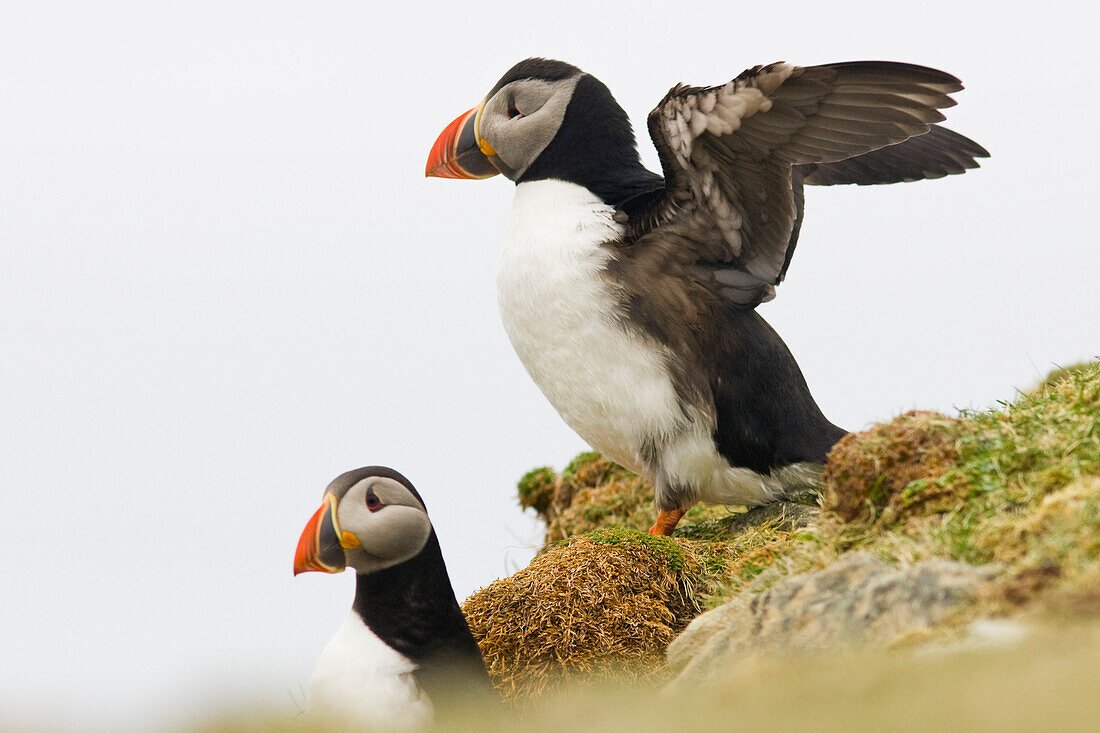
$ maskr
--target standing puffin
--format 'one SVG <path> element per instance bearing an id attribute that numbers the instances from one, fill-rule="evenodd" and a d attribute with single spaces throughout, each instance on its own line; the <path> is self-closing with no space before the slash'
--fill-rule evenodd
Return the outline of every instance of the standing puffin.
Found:
<path id="1" fill-rule="evenodd" d="M 306 525 L 298 544 L 294 562 L 294 574 L 310 571 L 340 573 L 349 565 L 356 571 L 356 590 L 351 613 L 324 649 L 315 666 L 310 687 L 309 718 L 334 724 L 394 728 L 416 728 L 428 723 L 439 704 L 476 701 L 492 694 L 489 679 L 477 644 L 457 603 L 433 528 L 420 495 L 404 476 L 388 467 L 372 466 L 343 473 L 327 486 L 322 505 Z"/>
<path id="2" fill-rule="evenodd" d="M 536 58 L 520 62 L 502 77 L 478 106 L 458 117 L 441 134 L 429 155 L 426 174 L 442 178 L 487 178 L 499 172 L 518 184 L 499 262 L 498 299 L 505 328 L 525 368 L 567 423 L 603 455 L 653 480 L 659 514 L 651 533 L 670 534 L 685 511 L 698 501 L 740 505 L 764 504 L 817 481 L 826 452 L 845 432 L 822 416 L 789 349 L 753 308 L 772 298 L 791 261 L 803 215 L 803 184 L 873 184 L 933 178 L 964 171 L 989 154 L 967 138 L 935 125 L 962 86 L 954 76 L 926 67 L 890 62 L 854 62 L 802 67 L 779 63 L 751 68 L 723 86 L 673 88 L 647 118 L 664 173 L 662 178 L 641 165 L 629 119 L 602 82 L 568 63 Z"/>

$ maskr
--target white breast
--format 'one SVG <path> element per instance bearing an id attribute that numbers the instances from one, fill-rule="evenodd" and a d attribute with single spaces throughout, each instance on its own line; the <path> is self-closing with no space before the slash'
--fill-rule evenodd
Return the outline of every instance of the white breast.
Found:
<path id="1" fill-rule="evenodd" d="M 611 253 L 600 244 L 620 238 L 623 229 L 613 221 L 613 210 L 584 187 L 560 181 L 546 180 L 518 184 L 500 258 L 498 277 L 498 299 L 506 332 L 528 373 L 571 428 L 597 450 L 621 465 L 655 480 L 659 502 L 663 491 L 675 486 L 684 507 L 698 500 L 730 504 L 760 504 L 782 495 L 784 479 L 729 466 L 713 442 L 714 416 L 705 406 L 681 405 L 676 395 L 664 347 L 637 330 L 625 328 L 615 317 L 614 283 L 602 273 Z M 643 465 L 638 453 L 647 439 L 658 451 L 656 466 Z"/>
<path id="2" fill-rule="evenodd" d="M 377 637 L 356 613 L 352 611 L 325 647 L 315 666 L 310 687 L 309 716 L 312 723 L 342 727 L 360 727 L 406 729 L 424 727 L 432 718 L 432 704 L 422 693 L 413 675 L 416 665 Z"/>
<path id="3" fill-rule="evenodd" d="M 596 449 L 631 470 L 642 471 L 637 454 L 643 437 L 680 432 L 683 420 L 661 345 L 616 323 L 610 282 L 602 273 L 610 253 L 599 244 L 618 238 L 623 233 L 612 217 L 614 210 L 585 188 L 561 181 L 546 180 L 518 184 L 500 259 L 498 277 L 498 299 L 506 332 L 528 373 L 571 428 Z"/>

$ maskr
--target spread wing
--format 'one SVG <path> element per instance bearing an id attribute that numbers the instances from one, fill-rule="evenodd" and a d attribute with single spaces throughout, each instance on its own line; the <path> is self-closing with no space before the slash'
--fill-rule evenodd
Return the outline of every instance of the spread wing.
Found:
<path id="1" fill-rule="evenodd" d="M 784 277 L 796 247 L 804 209 L 802 185 L 835 185 L 846 184 L 867 185 L 886 184 L 939 178 L 979 167 L 978 158 L 990 157 L 984 148 L 968 138 L 938 125 L 931 125 L 928 133 L 851 158 L 830 163 L 813 163 L 795 166 L 792 175 L 792 184 L 796 205 L 796 219 L 787 248 L 784 264 L 779 274 L 780 282 Z"/>
<path id="2" fill-rule="evenodd" d="M 976 159 L 989 157 L 989 153 L 979 144 L 960 134 L 938 125 L 932 125 L 927 133 L 862 155 L 831 163 L 810 163 L 798 167 L 806 185 L 830 185 L 849 184 L 866 185 L 896 183 L 938 178 L 961 173 L 980 166 Z"/>
<path id="3" fill-rule="evenodd" d="M 949 95 L 963 88 L 959 80 L 949 74 L 921 66 L 888 62 L 851 62 L 801 68 L 782 63 L 753 67 L 721 87 L 674 87 L 650 114 L 647 122 L 665 174 L 665 192 L 631 220 L 627 239 L 635 243 L 657 226 L 693 247 L 697 273 L 730 301 L 751 307 L 774 296 L 774 287 L 783 277 L 801 224 L 801 183 L 828 185 L 838 183 L 879 183 L 943 175 L 968 166 L 981 149 L 962 154 L 952 132 L 933 126 L 945 117 L 937 110 L 954 105 Z M 936 129 L 926 147 L 916 151 L 911 140 Z"/>

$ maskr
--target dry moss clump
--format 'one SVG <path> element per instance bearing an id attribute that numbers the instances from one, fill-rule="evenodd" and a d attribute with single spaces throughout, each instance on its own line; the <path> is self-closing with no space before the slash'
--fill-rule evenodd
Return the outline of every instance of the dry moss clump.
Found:
<path id="1" fill-rule="evenodd" d="M 849 434 L 836 444 L 829 454 L 823 475 L 822 508 L 849 522 L 859 519 L 866 520 L 878 516 L 886 523 L 893 523 L 906 512 L 922 506 L 927 510 L 940 510 L 960 500 L 959 492 L 952 486 L 934 482 L 957 465 L 959 457 L 957 443 L 966 423 L 934 412 L 913 411 L 859 433 Z"/>
<path id="2" fill-rule="evenodd" d="M 594 452 L 579 454 L 559 475 L 547 466 L 527 472 L 517 486 L 521 506 L 534 509 L 547 526 L 546 540 L 547 544 L 603 527 L 622 527 L 645 531 L 652 525 L 657 513 L 652 484 Z M 687 523 L 729 514 L 725 507 L 698 505 L 690 510 L 683 521 Z"/>
<path id="3" fill-rule="evenodd" d="M 577 536 L 547 550 L 525 569 L 489 585 L 466 600 L 463 609 L 501 695 L 514 700 L 528 699 L 571 680 L 610 679 L 632 682 L 660 679 L 664 673 L 664 655 L 667 645 L 702 609 L 703 599 L 732 559 L 729 550 L 720 543 L 701 543 L 653 536 L 634 530 L 613 527 Z"/>

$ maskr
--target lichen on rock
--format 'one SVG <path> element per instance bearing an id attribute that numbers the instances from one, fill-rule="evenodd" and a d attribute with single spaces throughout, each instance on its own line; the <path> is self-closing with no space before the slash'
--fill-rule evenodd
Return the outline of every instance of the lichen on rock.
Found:
<path id="1" fill-rule="evenodd" d="M 819 572 L 797 575 L 760 594 L 745 594 L 695 619 L 668 649 L 669 666 L 679 674 L 671 687 L 689 686 L 701 681 L 712 680 L 733 664 L 754 652 L 783 653 L 811 651 L 872 642 L 885 646 L 943 623 L 952 614 L 971 603 L 994 572 L 959 563 L 933 559 L 910 567 L 894 568 L 866 553 L 851 553 Z"/>

